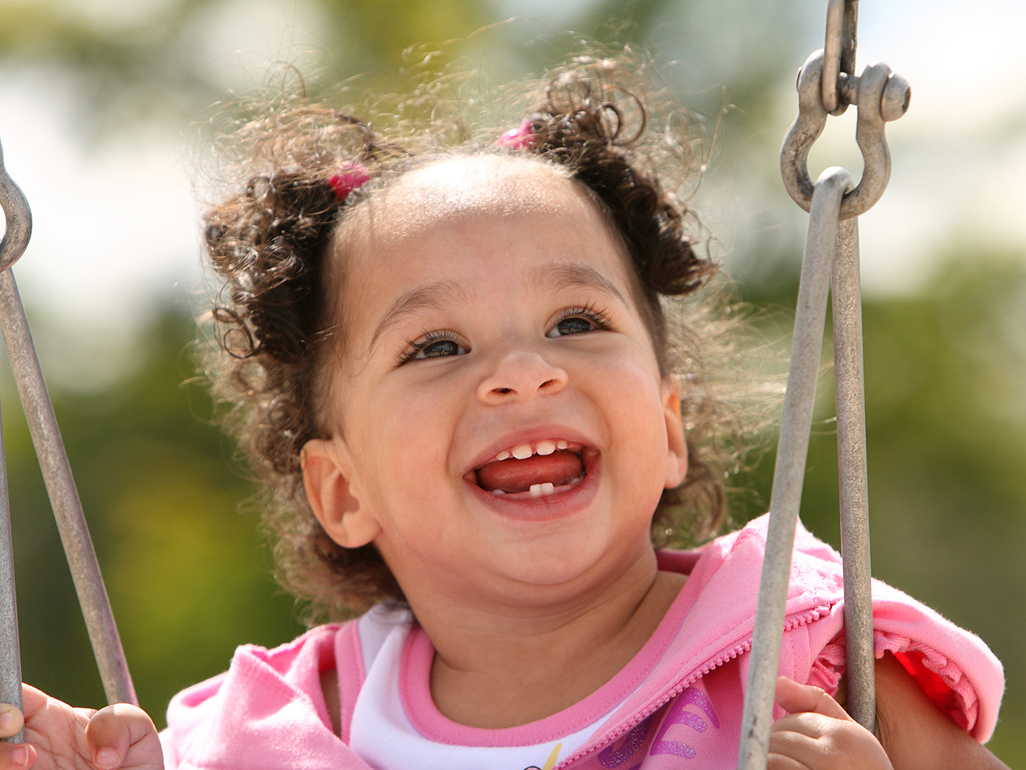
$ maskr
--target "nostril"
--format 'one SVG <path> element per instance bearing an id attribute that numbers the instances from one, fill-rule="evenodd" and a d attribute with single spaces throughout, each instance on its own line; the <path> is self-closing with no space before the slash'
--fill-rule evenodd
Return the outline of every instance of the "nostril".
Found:
<path id="1" fill-rule="evenodd" d="M 505 395 L 513 392 L 512 388 L 505 387 L 500 388 L 496 388 L 492 390 L 498 394 Z"/>

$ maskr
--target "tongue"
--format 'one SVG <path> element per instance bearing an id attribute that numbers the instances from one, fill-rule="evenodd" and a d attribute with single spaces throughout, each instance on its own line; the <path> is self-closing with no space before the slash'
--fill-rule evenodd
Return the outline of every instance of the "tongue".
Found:
<path id="1" fill-rule="evenodd" d="M 583 468 L 580 458 L 575 454 L 567 450 L 558 450 L 547 456 L 535 455 L 522 460 L 512 458 L 486 464 L 477 470 L 477 479 L 480 486 L 487 491 L 498 489 L 508 493 L 528 491 L 532 485 L 549 482 L 557 486 L 565 483 L 581 475 Z"/>

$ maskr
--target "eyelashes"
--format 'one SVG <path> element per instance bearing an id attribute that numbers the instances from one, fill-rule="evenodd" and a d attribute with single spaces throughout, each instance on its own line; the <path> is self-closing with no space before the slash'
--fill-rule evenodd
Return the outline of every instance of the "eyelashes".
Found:
<path id="1" fill-rule="evenodd" d="M 407 340 L 403 349 L 397 356 L 396 365 L 400 366 L 411 361 L 458 356 L 470 352 L 470 346 L 463 336 L 451 329 L 430 330 L 417 338 Z M 551 338 L 584 334 L 596 331 L 608 331 L 614 328 L 609 312 L 589 302 L 583 305 L 567 307 L 560 311 L 553 320 L 545 336 Z"/>
<path id="2" fill-rule="evenodd" d="M 415 340 L 407 340 L 406 346 L 398 356 L 397 364 L 401 365 L 409 361 L 446 357 L 468 352 L 468 347 L 462 337 L 455 330 L 431 330 Z"/>
<path id="3" fill-rule="evenodd" d="M 590 303 L 584 305 L 566 308 L 559 313 L 553 323 L 552 327 L 546 336 L 550 337 L 565 336 L 599 330 L 606 331 L 612 329 L 612 324 L 609 318 L 609 313 Z M 579 322 L 585 322 L 584 326 Z"/>

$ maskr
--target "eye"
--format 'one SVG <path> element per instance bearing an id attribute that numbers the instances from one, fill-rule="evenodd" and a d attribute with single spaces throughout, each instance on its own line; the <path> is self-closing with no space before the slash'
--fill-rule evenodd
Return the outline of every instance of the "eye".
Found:
<path id="1" fill-rule="evenodd" d="M 587 333 L 598 330 L 607 330 L 612 327 L 602 312 L 590 307 L 572 307 L 561 311 L 551 329 L 546 336 L 553 338 L 563 336 Z"/>
<path id="2" fill-rule="evenodd" d="M 409 342 L 399 359 L 400 364 L 410 361 L 456 356 L 464 354 L 468 352 L 461 339 L 455 332 L 444 330 L 428 332 L 418 340 Z"/>
<path id="3" fill-rule="evenodd" d="M 457 355 L 464 351 L 456 341 L 448 339 L 441 339 L 427 344 L 422 347 L 414 357 L 417 358 L 435 358 L 447 356 Z"/>

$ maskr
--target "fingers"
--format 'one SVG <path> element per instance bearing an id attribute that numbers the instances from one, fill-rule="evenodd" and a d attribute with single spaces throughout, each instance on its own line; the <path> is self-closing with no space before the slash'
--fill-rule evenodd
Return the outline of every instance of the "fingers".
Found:
<path id="1" fill-rule="evenodd" d="M 801 685 L 784 677 L 778 677 L 776 689 L 776 702 L 786 711 L 790 714 L 802 712 L 810 712 L 841 720 L 854 721 L 835 700 L 820 688 L 806 685 Z"/>
<path id="2" fill-rule="evenodd" d="M 150 764 L 160 765 L 161 755 L 159 741 L 154 724 L 147 714 L 139 708 L 126 704 L 116 704 L 100 710 L 91 717 L 85 729 L 85 735 L 93 764 L 100 770 L 115 770 L 125 764 L 131 751 L 135 757 L 127 764 L 134 766 Z"/>
<path id="3" fill-rule="evenodd" d="M 790 714 L 773 723 L 769 743 L 769 770 L 892 770 L 891 764 L 876 738 L 852 719 L 837 702 L 820 688 L 802 685 L 782 677 L 777 680 L 776 702 Z"/>
<path id="4" fill-rule="evenodd" d="M 24 718 L 22 712 L 14 706 L 9 704 L 0 704 L 0 738 L 9 738 L 16 735 L 22 728 L 24 724 Z"/>
<path id="5" fill-rule="evenodd" d="M 0 770 L 28 770 L 36 764 L 43 770 L 118 770 L 163 770 L 162 752 L 156 729 L 148 715 L 137 707 L 125 704 L 118 704 L 96 711 L 84 708 L 74 708 L 27 685 L 23 689 L 23 714 L 12 706 L 0 705 L 0 736 L 16 734 L 24 721 L 29 744 L 0 743 Z"/>
<path id="6" fill-rule="evenodd" d="M 880 743 L 869 732 L 853 721 L 842 721 L 809 712 L 790 716 L 774 724 L 768 746 L 769 761 L 767 766 L 771 770 L 796 770 L 800 768 L 814 770 L 894 770 Z"/>
<path id="7" fill-rule="evenodd" d="M 36 750 L 31 746 L 26 744 L 0 743 L 0 770 L 27 770 L 32 767 L 35 762 L 37 755 Z"/>
<path id="8" fill-rule="evenodd" d="M 10 768 L 10 770 L 25 770 L 33 765 L 36 755 L 34 749 L 24 744 L 0 743 L 0 768 Z M 22 712 L 12 704 L 0 704 L 0 738 L 10 738 L 17 735 L 22 729 L 24 725 L 24 718 Z"/>

